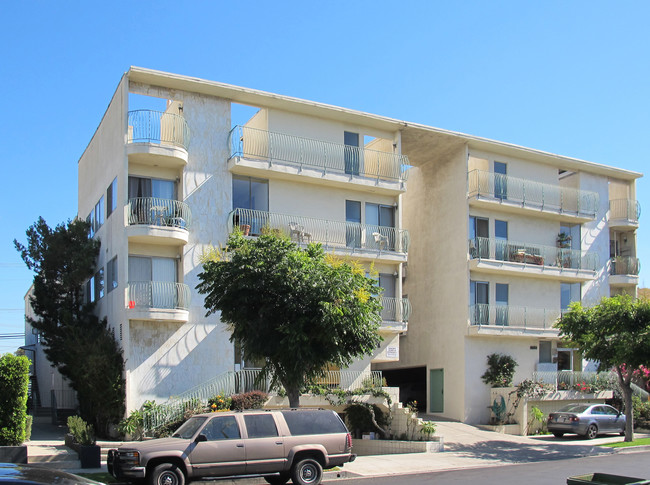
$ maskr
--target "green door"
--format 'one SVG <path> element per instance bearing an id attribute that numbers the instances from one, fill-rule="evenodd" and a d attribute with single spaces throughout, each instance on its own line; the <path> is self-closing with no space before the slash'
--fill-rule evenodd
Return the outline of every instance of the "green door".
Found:
<path id="1" fill-rule="evenodd" d="M 430 372 L 430 412 L 435 413 L 440 413 L 444 412 L 444 369 L 432 369 Z"/>

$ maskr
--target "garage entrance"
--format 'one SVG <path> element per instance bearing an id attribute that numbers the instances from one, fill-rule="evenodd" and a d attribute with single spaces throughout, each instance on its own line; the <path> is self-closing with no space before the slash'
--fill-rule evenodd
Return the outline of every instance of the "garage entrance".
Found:
<path id="1" fill-rule="evenodd" d="M 381 371 L 389 387 L 399 387 L 399 400 L 405 405 L 413 401 L 417 401 L 419 411 L 426 412 L 427 406 L 426 383 L 426 366 L 409 368 L 385 370 Z"/>

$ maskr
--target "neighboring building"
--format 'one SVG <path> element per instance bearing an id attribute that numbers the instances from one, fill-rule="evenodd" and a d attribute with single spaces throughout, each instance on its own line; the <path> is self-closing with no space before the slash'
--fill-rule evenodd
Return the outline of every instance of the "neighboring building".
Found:
<path id="1" fill-rule="evenodd" d="M 488 353 L 507 352 L 518 360 L 517 381 L 539 369 L 580 368 L 582 357 L 562 344 L 551 324 L 570 301 L 596 302 L 603 295 L 635 291 L 638 275 L 635 232 L 638 222 L 634 183 L 640 174 L 497 142 L 308 101 L 188 77 L 133 67 L 124 75 L 97 130 L 79 162 L 79 217 L 88 217 L 101 246 L 97 275 L 86 285 L 101 317 L 106 316 L 122 347 L 126 363 L 127 411 L 150 399 L 161 402 L 223 373 L 256 365 L 245 360 L 216 315 L 206 317 L 202 296 L 196 292 L 201 254 L 211 245 L 223 244 L 234 226 L 253 238 L 266 226 L 282 231 L 298 243 L 321 242 L 327 251 L 374 266 L 383 290 L 383 343 L 372 356 L 352 365 L 351 370 L 383 370 L 389 384 L 400 387 L 402 400 L 418 399 L 431 412 L 470 422 L 486 420 L 489 390 L 480 380 Z"/>
<path id="2" fill-rule="evenodd" d="M 573 300 L 595 305 L 602 297 L 623 293 L 635 295 L 638 278 L 635 231 L 639 214 L 634 182 L 641 174 L 470 136 L 424 127 L 406 126 L 402 132 L 402 149 L 414 166 L 403 201 L 404 225 L 409 228 L 412 240 L 404 289 L 415 309 L 408 332 L 400 341 L 400 365 L 383 365 L 385 376 L 427 402 L 427 411 L 471 423 L 488 422 L 489 391 L 480 378 L 486 369 L 486 357 L 494 352 L 512 355 L 518 363 L 514 383 L 529 378 L 543 379 L 545 372 L 583 369 L 583 360 L 576 350 L 560 340 L 553 323 Z"/>

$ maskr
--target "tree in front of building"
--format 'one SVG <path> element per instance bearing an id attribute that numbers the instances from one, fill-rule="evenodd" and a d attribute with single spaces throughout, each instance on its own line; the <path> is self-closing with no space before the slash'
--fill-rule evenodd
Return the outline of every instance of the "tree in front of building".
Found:
<path id="1" fill-rule="evenodd" d="M 364 268 L 353 262 L 346 262 L 326 255 L 318 243 L 301 248 L 287 238 L 268 230 L 258 238 L 250 239 L 237 232 L 232 234 L 225 249 L 211 251 L 205 255 L 198 291 L 205 296 L 205 306 L 209 314 L 221 311 L 221 321 L 227 324 L 231 333 L 231 341 L 239 342 L 246 358 L 263 360 L 262 375 L 271 377 L 274 383 L 282 384 L 287 393 L 291 407 L 299 406 L 300 390 L 320 376 L 328 365 L 347 367 L 356 359 L 372 353 L 382 340 L 377 331 L 381 320 L 381 308 L 376 281 L 367 276 Z"/>
<path id="2" fill-rule="evenodd" d="M 95 304 L 87 301 L 84 292 L 84 284 L 95 275 L 100 242 L 89 237 L 89 223 L 79 219 L 58 225 L 53 229 L 49 227 L 42 217 L 26 231 L 27 241 L 26 247 L 14 239 L 14 244 L 29 269 L 34 271 L 33 292 L 30 302 L 36 318 L 28 320 L 31 326 L 39 331 L 47 358 L 69 382 L 72 388 L 76 391 L 82 417 L 93 424 L 98 433 L 105 434 L 109 424 L 118 422 L 123 417 L 125 389 L 123 374 L 124 364 L 121 350 L 105 319 L 100 320 L 93 312 Z"/>
<path id="3" fill-rule="evenodd" d="M 617 375 L 624 401 L 626 420 L 625 441 L 633 441 L 633 409 L 631 384 L 636 371 L 642 366 L 650 365 L 650 300 L 633 300 L 630 296 L 624 295 L 601 299 L 600 303 L 590 308 L 583 307 L 579 302 L 572 303 L 569 311 L 555 324 L 560 331 L 560 335 L 566 337 L 578 347 L 585 358 L 599 362 L 599 370 L 614 369 Z"/>

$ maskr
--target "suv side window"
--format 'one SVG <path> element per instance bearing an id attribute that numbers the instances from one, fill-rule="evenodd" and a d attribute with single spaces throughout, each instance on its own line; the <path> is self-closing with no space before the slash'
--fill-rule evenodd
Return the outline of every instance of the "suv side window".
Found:
<path id="1" fill-rule="evenodd" d="M 293 436 L 312 434 L 346 433 L 347 429 L 338 415 L 332 411 L 309 410 L 299 411 L 294 411 L 289 410 L 285 411 L 281 411 Z"/>
<path id="2" fill-rule="evenodd" d="M 218 416 L 211 419 L 203 429 L 201 433 L 204 434 L 208 441 L 234 439 L 238 439 L 241 437 L 238 425 L 234 416 Z"/>
<path id="3" fill-rule="evenodd" d="M 257 438 L 274 437 L 278 436 L 278 433 L 274 418 L 271 414 L 258 414 L 254 415 L 245 415 L 244 418 L 249 438 Z"/>

